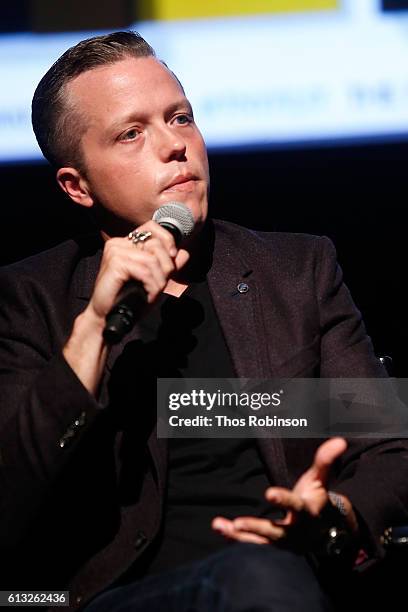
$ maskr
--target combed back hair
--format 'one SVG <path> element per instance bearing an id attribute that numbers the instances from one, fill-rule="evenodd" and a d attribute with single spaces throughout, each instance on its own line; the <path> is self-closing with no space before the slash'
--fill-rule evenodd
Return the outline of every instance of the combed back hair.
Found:
<path id="1" fill-rule="evenodd" d="M 41 150 L 45 158 L 55 167 L 72 166 L 84 172 L 81 144 L 81 138 L 87 126 L 85 119 L 81 114 L 81 110 L 76 108 L 67 95 L 66 86 L 73 79 L 83 73 L 96 67 L 113 64 L 128 57 L 155 57 L 155 53 L 152 47 L 137 33 L 124 31 L 90 38 L 80 42 L 66 51 L 51 67 L 43 77 L 36 88 L 32 103 L 32 123 L 34 132 Z"/>

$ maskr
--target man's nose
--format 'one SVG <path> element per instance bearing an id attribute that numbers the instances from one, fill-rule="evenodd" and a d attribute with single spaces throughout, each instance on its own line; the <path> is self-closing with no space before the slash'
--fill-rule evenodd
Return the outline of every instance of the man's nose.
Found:
<path id="1" fill-rule="evenodd" d="M 156 145 L 160 157 L 164 162 L 172 159 L 178 159 L 185 156 L 186 148 L 186 143 L 183 137 L 172 126 L 162 126 L 156 134 Z"/>

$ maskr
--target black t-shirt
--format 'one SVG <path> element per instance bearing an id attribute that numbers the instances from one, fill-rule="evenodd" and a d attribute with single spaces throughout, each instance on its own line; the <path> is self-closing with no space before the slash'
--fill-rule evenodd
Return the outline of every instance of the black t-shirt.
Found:
<path id="1" fill-rule="evenodd" d="M 178 439 L 172 437 L 169 441 L 169 467 L 167 496 L 165 501 L 163 526 L 159 538 L 151 551 L 150 565 L 144 568 L 144 575 L 163 571 L 206 556 L 230 543 L 211 529 L 211 520 L 218 515 L 230 518 L 245 515 L 260 516 L 266 514 L 269 506 L 264 498 L 264 492 L 269 483 L 256 443 L 253 439 L 226 439 L 204 438 Z M 192 284 L 180 298 L 163 295 L 157 305 L 141 323 L 141 353 L 144 357 L 144 370 L 151 369 L 152 377 L 228 378 L 236 375 L 214 308 L 206 280 Z"/>

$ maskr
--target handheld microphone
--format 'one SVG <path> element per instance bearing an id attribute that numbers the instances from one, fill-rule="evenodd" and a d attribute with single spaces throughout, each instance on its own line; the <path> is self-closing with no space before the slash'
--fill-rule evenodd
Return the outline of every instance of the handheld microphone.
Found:
<path id="1" fill-rule="evenodd" d="M 141 281 L 131 280 L 125 283 L 114 306 L 107 316 L 105 328 L 103 334 L 106 341 L 110 344 L 117 344 L 132 329 L 136 321 L 141 315 L 147 304 L 147 293 Z M 156 222 L 172 234 L 174 238 L 176 246 L 179 247 L 183 240 L 191 234 L 194 228 L 194 219 L 190 209 L 183 204 L 178 202 L 171 202 L 162 206 L 156 210 L 152 218 Z"/>

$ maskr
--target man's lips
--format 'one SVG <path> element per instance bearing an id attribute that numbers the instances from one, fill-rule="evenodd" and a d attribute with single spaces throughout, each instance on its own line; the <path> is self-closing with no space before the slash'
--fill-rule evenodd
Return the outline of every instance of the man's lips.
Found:
<path id="1" fill-rule="evenodd" d="M 162 191 L 188 191 L 192 190 L 195 186 L 198 177 L 191 175 L 181 175 L 174 178 Z"/>

